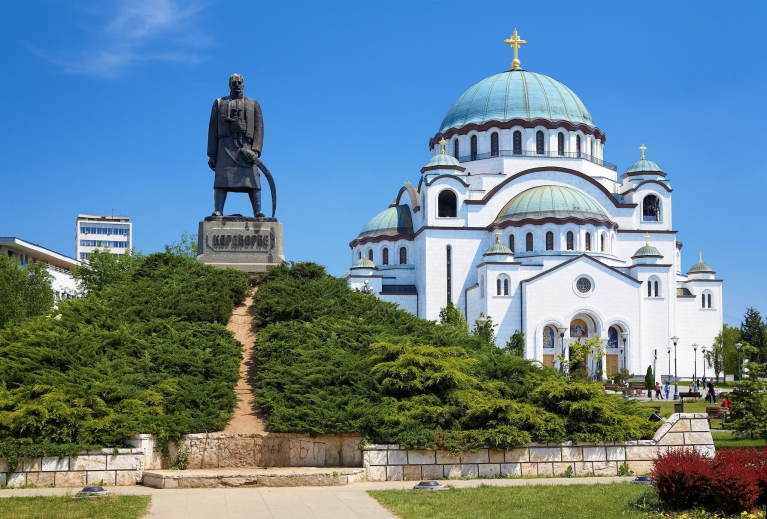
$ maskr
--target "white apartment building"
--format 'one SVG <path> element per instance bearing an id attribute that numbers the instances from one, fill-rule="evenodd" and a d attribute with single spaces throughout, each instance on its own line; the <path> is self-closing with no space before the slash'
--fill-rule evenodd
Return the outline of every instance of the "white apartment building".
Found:
<path id="1" fill-rule="evenodd" d="M 78 296 L 77 286 L 71 272 L 71 268 L 79 265 L 79 261 L 35 244 L 13 237 L 0 237 L 0 253 L 14 258 L 23 266 L 32 263 L 44 262 L 53 277 L 52 286 L 57 300 L 67 299 Z"/>
<path id="2" fill-rule="evenodd" d="M 77 214 L 76 230 L 75 255 L 79 260 L 86 259 L 96 249 L 107 249 L 113 254 L 121 256 L 132 249 L 132 224 L 128 216 L 113 216 Z"/>

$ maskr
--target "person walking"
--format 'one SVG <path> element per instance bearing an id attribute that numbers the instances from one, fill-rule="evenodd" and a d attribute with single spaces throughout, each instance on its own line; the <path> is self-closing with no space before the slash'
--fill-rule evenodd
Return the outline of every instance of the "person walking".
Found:
<path id="1" fill-rule="evenodd" d="M 670 395 L 670 383 L 667 379 L 667 382 L 664 389 L 665 389 L 666 400 L 668 400 Z"/>
<path id="2" fill-rule="evenodd" d="M 709 400 L 709 398 L 712 405 L 716 403 L 716 400 L 715 387 L 712 379 L 709 379 L 708 386 L 708 393 L 707 400 Z"/>
<path id="3" fill-rule="evenodd" d="M 662 400 L 661 389 L 661 387 L 658 381 L 657 380 L 654 387 L 655 391 L 655 399 L 658 400 Z"/>

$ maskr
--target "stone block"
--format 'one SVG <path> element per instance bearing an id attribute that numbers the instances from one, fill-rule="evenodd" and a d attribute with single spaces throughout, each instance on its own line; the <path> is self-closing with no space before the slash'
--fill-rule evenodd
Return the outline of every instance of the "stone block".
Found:
<path id="1" fill-rule="evenodd" d="M 422 479 L 421 465 L 407 465 L 403 467 L 403 476 L 404 480 L 419 481 Z"/>
<path id="2" fill-rule="evenodd" d="M 190 478 L 184 478 L 178 480 L 178 488 L 214 488 L 218 486 L 218 479 L 211 477 L 194 477 Z"/>
<path id="3" fill-rule="evenodd" d="M 407 452 L 407 459 L 408 463 L 412 465 L 431 464 L 435 464 L 435 452 L 427 450 L 412 450 Z"/>
<path id="4" fill-rule="evenodd" d="M 288 456 L 292 467 L 301 466 L 320 467 L 325 466 L 325 449 L 326 443 L 320 438 L 315 438 L 303 437 L 288 440 Z M 223 464 L 223 454 L 219 453 L 219 466 L 228 466 Z"/>
<path id="5" fill-rule="evenodd" d="M 218 467 L 235 467 L 240 466 L 242 467 L 253 466 L 255 461 L 255 440 L 250 438 L 244 438 L 230 437 L 216 441 L 215 448 L 218 454 Z"/>
<path id="6" fill-rule="evenodd" d="M 364 458 L 366 465 L 374 466 L 377 465 L 387 465 L 388 461 L 387 451 L 375 450 L 365 451 Z"/>
<path id="7" fill-rule="evenodd" d="M 478 476 L 482 478 L 494 478 L 500 476 L 500 464 L 478 464 Z"/>
<path id="8" fill-rule="evenodd" d="M 461 458 L 461 464 L 467 464 L 489 463 L 489 454 L 488 449 L 480 449 L 475 452 L 466 451 L 462 453 Z"/>
<path id="9" fill-rule="evenodd" d="M 55 472 L 55 487 L 82 487 L 86 485 L 86 471 L 77 471 L 72 470 L 65 472 Z"/>
<path id="10" fill-rule="evenodd" d="M 5 472 L 0 472 L 0 487 L 6 486 L 6 483 L 7 477 Z"/>
<path id="11" fill-rule="evenodd" d="M 263 272 L 284 261 L 283 223 L 262 219 L 227 217 L 220 218 L 208 217 L 198 224 L 198 250 L 201 253 L 196 260 L 220 268 L 232 268 L 248 272 Z"/>
<path id="12" fill-rule="evenodd" d="M 489 450 L 489 459 L 490 463 L 501 463 L 505 462 L 505 454 L 503 451 L 491 450 L 493 449 Z"/>
<path id="13" fill-rule="evenodd" d="M 34 485 L 37 487 L 53 486 L 55 483 L 55 472 L 31 472 L 27 474 L 27 479 L 25 483 Z"/>
<path id="14" fill-rule="evenodd" d="M 8 464 L 6 460 L 2 459 L 0 459 L 0 473 L 4 473 L 8 472 Z"/>
<path id="15" fill-rule="evenodd" d="M 708 420 L 695 419 L 691 421 L 691 426 L 690 430 L 694 432 L 699 432 L 710 431 L 710 428 Z"/>
<path id="16" fill-rule="evenodd" d="M 650 461 L 655 459 L 659 452 L 658 447 L 652 446 L 625 446 L 626 454 L 626 460 L 633 461 Z"/>
<path id="17" fill-rule="evenodd" d="M 715 454 L 715 448 L 711 445 L 696 445 L 692 448 L 697 451 L 703 456 L 713 458 Z"/>
<path id="18" fill-rule="evenodd" d="M 667 433 L 658 441 L 658 445 L 684 445 L 684 433 Z"/>
<path id="19" fill-rule="evenodd" d="M 713 440 L 712 436 L 710 432 L 684 432 L 684 441 L 685 445 L 713 445 Z"/>
<path id="20" fill-rule="evenodd" d="M 121 455 L 115 456 L 110 455 L 106 457 L 107 461 L 106 470 L 136 470 L 142 468 L 142 457 L 138 455 L 128 454 Z"/>
<path id="21" fill-rule="evenodd" d="M 23 459 L 23 472 L 36 472 L 41 470 L 41 457 L 36 457 L 34 458 Z"/>
<path id="22" fill-rule="evenodd" d="M 557 462 L 561 461 L 561 448 L 557 447 L 533 447 L 529 449 L 529 462 Z"/>
<path id="23" fill-rule="evenodd" d="M 583 452 L 581 447 L 563 447 L 561 450 L 561 457 L 562 461 L 583 461 Z"/>
<path id="24" fill-rule="evenodd" d="M 403 465 L 408 464 L 407 451 L 401 450 L 387 450 L 388 456 L 388 465 Z"/>
<path id="25" fill-rule="evenodd" d="M 137 480 L 139 473 L 134 471 L 116 471 L 116 486 L 124 486 L 135 485 L 139 483 Z"/>
<path id="26" fill-rule="evenodd" d="M 506 463 L 525 463 L 529 461 L 529 448 L 518 448 L 505 452 L 505 459 Z"/>
<path id="27" fill-rule="evenodd" d="M 626 458 L 625 447 L 611 446 L 606 447 L 607 461 L 624 461 Z"/>
<path id="28" fill-rule="evenodd" d="M 421 468 L 422 474 L 422 478 L 426 480 L 439 479 L 444 477 L 443 469 L 443 465 L 422 465 Z"/>
<path id="29" fill-rule="evenodd" d="M 574 462 L 575 472 L 576 476 L 587 476 L 593 473 L 593 462 L 578 462 Z"/>
<path id="30" fill-rule="evenodd" d="M 357 448 L 357 446 L 362 439 L 358 436 L 347 436 L 343 435 L 341 441 L 342 453 L 341 460 L 342 466 L 349 467 L 357 467 L 362 465 L 362 451 Z"/>
<path id="31" fill-rule="evenodd" d="M 367 479 L 370 481 L 386 481 L 386 466 L 368 466 L 367 469 Z"/>
<path id="32" fill-rule="evenodd" d="M 143 478 L 143 486 L 151 488 L 160 488 L 160 489 L 164 488 L 164 483 L 165 483 L 164 479 L 156 476 L 145 475 Z"/>
<path id="33" fill-rule="evenodd" d="M 441 450 L 436 450 L 436 464 L 460 464 L 460 457 L 456 456 L 452 454 L 447 451 Z"/>
<path id="34" fill-rule="evenodd" d="M 593 464 L 593 471 L 595 475 L 606 476 L 616 476 L 618 472 L 617 466 L 617 462 L 605 461 L 594 461 Z"/>
<path id="35" fill-rule="evenodd" d="M 606 461 L 606 447 L 583 447 L 583 460 L 592 462 L 597 461 Z"/>
<path id="36" fill-rule="evenodd" d="M 567 471 L 568 467 L 571 467 L 573 471 L 573 475 L 575 474 L 575 470 L 574 463 L 559 462 L 561 463 L 553 463 L 553 473 L 555 476 L 559 476 L 563 474 Z"/>
<path id="37" fill-rule="evenodd" d="M 177 489 L 179 486 L 179 480 L 174 478 L 165 478 L 163 482 L 163 488 L 168 489 Z"/>
<path id="38" fill-rule="evenodd" d="M 648 475 L 652 471 L 654 464 L 652 461 L 629 461 L 625 463 L 627 463 L 629 467 L 634 473 L 635 476 L 644 475 Z"/>
<path id="39" fill-rule="evenodd" d="M 537 463 L 537 470 L 538 476 L 553 476 L 554 474 L 553 467 L 553 463 Z"/>
<path id="40" fill-rule="evenodd" d="M 87 471 L 86 480 L 86 484 L 91 485 L 105 485 L 114 486 L 116 479 L 116 475 L 115 471 Z"/>
<path id="41" fill-rule="evenodd" d="M 521 463 L 504 463 L 500 465 L 500 472 L 502 476 L 521 476 L 522 472 Z"/>
<path id="42" fill-rule="evenodd" d="M 461 471 L 461 477 L 467 477 L 471 478 L 473 477 L 477 477 L 479 472 L 478 464 L 469 464 L 463 463 L 460 465 Z"/>
<path id="43" fill-rule="evenodd" d="M 538 476 L 537 467 L 537 463 L 522 463 L 521 466 L 523 476 Z"/>
<path id="44" fill-rule="evenodd" d="M 675 425 L 676 421 L 673 417 L 676 415 L 672 415 L 672 417 L 666 422 L 661 425 L 656 431 L 653 438 L 654 441 L 658 441 Z M 642 445 L 638 441 L 637 444 Z"/>
<path id="45" fill-rule="evenodd" d="M 42 457 L 41 470 L 44 471 L 49 471 L 53 472 L 58 471 L 65 471 L 69 470 L 69 458 L 49 457 Z"/>
<path id="46" fill-rule="evenodd" d="M 457 478 L 461 477 L 461 464 L 455 464 L 453 465 L 444 465 L 443 471 L 444 473 L 444 477 L 451 478 L 449 479 Z"/>
<path id="47" fill-rule="evenodd" d="M 76 457 L 70 458 L 69 464 L 70 470 L 74 471 L 97 470 L 106 470 L 106 455 L 82 455 Z"/>
<path id="48" fill-rule="evenodd" d="M 26 483 L 26 479 L 27 473 L 25 472 L 14 472 L 7 477 L 7 487 L 23 487 Z"/>
<path id="49" fill-rule="evenodd" d="M 324 466 L 335 467 L 342 466 L 342 439 L 340 435 L 327 435 L 322 437 L 322 439 L 325 443 L 325 453 Z"/>
<path id="50" fill-rule="evenodd" d="M 401 481 L 404 477 L 403 466 L 396 466 L 390 465 L 386 467 L 386 481 Z"/>
<path id="51" fill-rule="evenodd" d="M 677 433 L 682 432 L 686 432 L 691 431 L 690 420 L 684 419 L 685 420 L 680 419 L 673 425 L 669 432 Z"/>

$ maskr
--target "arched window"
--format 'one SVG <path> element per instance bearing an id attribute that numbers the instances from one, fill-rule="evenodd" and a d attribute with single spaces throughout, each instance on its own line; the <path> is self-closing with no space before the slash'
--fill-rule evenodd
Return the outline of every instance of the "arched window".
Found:
<path id="1" fill-rule="evenodd" d="M 706 294 L 702 294 L 702 308 L 705 308 L 706 306 Z"/>
<path id="2" fill-rule="evenodd" d="M 406 247 L 402 246 L 399 250 L 399 264 L 404 265 L 408 264 L 407 263 L 407 251 Z"/>
<path id="3" fill-rule="evenodd" d="M 457 198 L 454 192 L 448 189 L 445 189 L 438 194 L 438 217 L 457 217 Z"/>
<path id="4" fill-rule="evenodd" d="M 478 142 L 477 135 L 472 135 L 470 140 L 471 150 L 470 152 L 471 156 L 471 160 L 475 160 L 477 159 L 478 149 Z"/>
<path id="5" fill-rule="evenodd" d="M 560 156 L 564 156 L 564 134 L 560 132 L 559 134 L 558 132 L 558 155 Z"/>
<path id="6" fill-rule="evenodd" d="M 543 348 L 554 348 L 554 328 L 551 326 L 546 326 L 543 331 Z"/>
<path id="7" fill-rule="evenodd" d="M 529 233 L 526 234 L 526 251 L 533 251 L 533 234 L 529 232 Z"/>
<path id="8" fill-rule="evenodd" d="M 480 297 L 485 297 L 485 287 L 484 276 L 481 276 L 480 283 Z"/>
<path id="9" fill-rule="evenodd" d="M 373 251 L 374 250 L 370 249 L 368 251 L 368 258 L 372 263 L 373 259 Z"/>
<path id="10" fill-rule="evenodd" d="M 572 231 L 568 231 L 566 237 L 567 246 L 567 250 L 574 250 L 574 236 Z"/>
<path id="11" fill-rule="evenodd" d="M 647 282 L 647 297 L 660 297 L 661 295 L 660 287 L 660 283 L 658 279 L 653 276 Z"/>
<path id="12" fill-rule="evenodd" d="M 454 141 L 454 152 L 453 154 L 456 159 L 460 158 L 459 157 L 459 141 L 457 137 Z"/>
<path id="13" fill-rule="evenodd" d="M 358 260 L 362 258 L 362 251 L 358 251 Z"/>
<path id="14" fill-rule="evenodd" d="M 603 234 L 601 235 L 600 236 L 600 248 L 601 252 L 605 252 L 605 235 Z"/>
<path id="15" fill-rule="evenodd" d="M 656 279 L 656 281 L 654 281 L 654 293 L 655 297 L 660 297 L 659 288 L 659 283 Z"/>
<path id="16" fill-rule="evenodd" d="M 647 195 L 643 200 L 643 221 L 660 221 L 660 202 L 657 196 L 653 195 Z"/>
<path id="17" fill-rule="evenodd" d="M 491 156 L 495 157 L 499 155 L 499 136 L 497 132 L 493 132 L 491 135 Z"/>
<path id="18" fill-rule="evenodd" d="M 711 293 L 707 294 L 707 304 L 708 308 L 711 308 Z"/>
<path id="19" fill-rule="evenodd" d="M 505 278 L 503 282 L 504 288 L 504 294 L 502 295 L 508 296 L 509 294 L 509 279 L 507 278 Z"/>
<path id="20" fill-rule="evenodd" d="M 610 327 L 608 331 L 608 335 L 607 348 L 618 348 L 618 330 L 614 327 Z"/>
<path id="21" fill-rule="evenodd" d="M 578 135 L 576 137 L 576 152 L 580 158 L 581 148 L 581 137 L 582 136 Z"/>
<path id="22" fill-rule="evenodd" d="M 522 136 L 521 131 L 518 130 L 513 132 L 513 154 L 518 155 L 522 155 Z"/>
<path id="23" fill-rule="evenodd" d="M 389 265 L 389 251 L 387 247 L 383 248 L 382 257 L 382 264 L 385 265 Z"/>
<path id="24" fill-rule="evenodd" d="M 447 303 L 452 302 L 452 254 L 452 249 L 450 245 L 446 245 L 446 281 Z M 484 296 L 484 289 L 481 290 Z"/>
<path id="25" fill-rule="evenodd" d="M 585 247 L 586 251 L 591 251 L 591 233 L 589 232 L 587 232 L 585 236 Z"/>
<path id="26" fill-rule="evenodd" d="M 510 234 L 509 237 L 509 248 L 512 252 L 513 254 L 515 251 L 515 239 L 513 234 Z"/>
<path id="27" fill-rule="evenodd" d="M 647 297 L 652 297 L 652 281 L 650 280 L 648 280 L 647 285 Z"/>
<path id="28" fill-rule="evenodd" d="M 554 239 L 553 232 L 549 231 L 546 234 L 546 250 L 554 250 Z"/>
<path id="29" fill-rule="evenodd" d="M 536 132 L 536 153 L 540 155 L 544 154 L 544 133 L 540 130 Z"/>
<path id="30" fill-rule="evenodd" d="M 500 277 L 498 278 L 497 279 L 497 294 L 499 297 L 502 293 L 502 281 Z"/>

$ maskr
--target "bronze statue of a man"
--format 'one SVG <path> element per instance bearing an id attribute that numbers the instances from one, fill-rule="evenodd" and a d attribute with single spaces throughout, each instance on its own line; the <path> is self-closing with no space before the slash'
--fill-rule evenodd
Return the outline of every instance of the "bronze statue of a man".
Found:
<path id="1" fill-rule="evenodd" d="M 233 74 L 229 79 L 230 95 L 215 100 L 212 109 L 209 126 L 207 153 L 209 157 L 208 165 L 215 172 L 214 189 L 214 216 L 222 216 L 228 192 L 248 192 L 255 217 L 265 217 L 261 210 L 261 186 L 257 165 L 262 149 L 264 129 L 261 109 L 258 101 L 243 96 L 244 78 L 239 74 Z"/>

